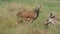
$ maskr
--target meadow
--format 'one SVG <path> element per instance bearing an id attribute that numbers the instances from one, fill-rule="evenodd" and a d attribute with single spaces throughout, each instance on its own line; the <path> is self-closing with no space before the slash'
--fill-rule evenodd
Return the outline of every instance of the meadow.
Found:
<path id="1" fill-rule="evenodd" d="M 45 28 L 45 25 L 44 26 L 45 21 L 50 13 L 52 12 L 56 17 L 56 18 L 60 19 L 60 0 L 0 0 L 0 34 L 45 34 L 45 33 L 46 32 L 46 34 L 56 34 L 60 34 L 60 27 L 56 25 L 50 24 L 47 26 L 47 28 Z M 16 13 L 19 11 L 23 10 L 23 8 L 25 8 L 29 10 L 35 7 L 37 5 L 41 5 L 41 13 L 40 11 L 39 16 L 32 24 L 28 22 L 29 23 L 25 23 L 17 24 L 17 18 Z M 47 30 L 46 31 L 44 30 L 46 29 Z"/>

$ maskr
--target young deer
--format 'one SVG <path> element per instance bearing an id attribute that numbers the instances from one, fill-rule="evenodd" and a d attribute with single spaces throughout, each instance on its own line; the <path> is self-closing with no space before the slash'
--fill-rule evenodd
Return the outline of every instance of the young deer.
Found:
<path id="1" fill-rule="evenodd" d="M 56 18 L 51 12 L 49 17 L 50 18 L 48 18 L 46 23 L 44 24 L 47 25 L 50 23 L 60 25 L 60 19 L 56 19 Z"/>
<path id="2" fill-rule="evenodd" d="M 26 10 L 18 12 L 17 14 L 18 22 L 20 23 L 21 22 L 22 24 L 23 20 L 24 20 L 33 22 L 35 19 L 36 21 L 36 19 L 39 15 L 40 6 L 38 7 L 37 5 L 35 9 L 32 10 L 34 11 L 29 10 L 29 11 Z"/>

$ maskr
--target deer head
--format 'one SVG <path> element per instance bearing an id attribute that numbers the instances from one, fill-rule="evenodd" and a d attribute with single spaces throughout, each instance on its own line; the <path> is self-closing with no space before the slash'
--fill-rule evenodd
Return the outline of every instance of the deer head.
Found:
<path id="1" fill-rule="evenodd" d="M 47 20 L 46 21 L 45 25 L 48 25 L 50 23 L 55 24 L 54 21 L 55 17 L 51 12 Z"/>
<path id="2" fill-rule="evenodd" d="M 55 18 L 55 17 L 51 12 L 49 18 Z"/>
<path id="3" fill-rule="evenodd" d="M 34 10 L 34 11 L 38 13 L 41 7 L 42 6 L 36 6 Z"/>

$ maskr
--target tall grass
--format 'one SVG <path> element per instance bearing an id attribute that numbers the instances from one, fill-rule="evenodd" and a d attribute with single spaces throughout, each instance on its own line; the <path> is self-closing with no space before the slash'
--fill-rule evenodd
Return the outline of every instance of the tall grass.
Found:
<path id="1" fill-rule="evenodd" d="M 60 0 L 0 0 L 0 34 L 46 34 L 44 33 L 45 31 L 45 25 L 44 24 L 46 19 L 50 12 L 51 13 L 52 12 L 54 14 L 59 18 L 60 18 L 60 14 L 59 16 L 60 12 Z M 41 14 L 40 12 L 38 19 L 37 17 L 37 21 L 36 19 L 32 24 L 28 23 L 26 24 L 20 23 L 22 24 L 17 24 L 17 20 L 16 13 L 21 10 L 23 9 L 21 9 L 22 7 L 22 6 L 27 9 L 33 8 L 37 5 L 41 5 Z M 60 34 L 60 27 L 56 25 L 50 24 L 49 24 L 46 29 L 47 29 L 46 33 L 47 31 L 47 34 Z"/>

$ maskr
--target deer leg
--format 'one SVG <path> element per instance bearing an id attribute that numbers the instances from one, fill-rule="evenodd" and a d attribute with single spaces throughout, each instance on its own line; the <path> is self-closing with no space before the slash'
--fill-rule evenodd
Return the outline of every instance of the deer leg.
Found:
<path id="1" fill-rule="evenodd" d="M 57 24 L 53 21 L 50 23 L 55 24 Z"/>
<path id="2" fill-rule="evenodd" d="M 20 22 L 20 18 L 18 18 L 18 25 Z"/>
<path id="3" fill-rule="evenodd" d="M 32 24 L 36 19 L 31 19 Z"/>
<path id="4" fill-rule="evenodd" d="M 31 25 L 34 21 L 32 18 L 30 21 Z"/>
<path id="5" fill-rule="evenodd" d="M 47 23 L 44 24 L 47 25 L 51 22 L 47 22 Z"/>
<path id="6" fill-rule="evenodd" d="M 18 23 L 22 23 L 23 22 L 22 18 L 18 18 Z"/>

